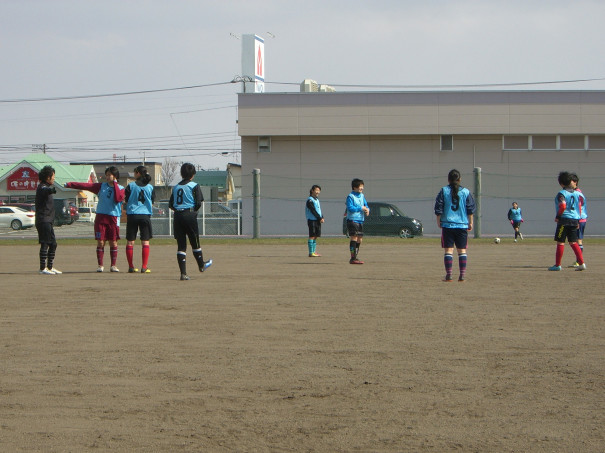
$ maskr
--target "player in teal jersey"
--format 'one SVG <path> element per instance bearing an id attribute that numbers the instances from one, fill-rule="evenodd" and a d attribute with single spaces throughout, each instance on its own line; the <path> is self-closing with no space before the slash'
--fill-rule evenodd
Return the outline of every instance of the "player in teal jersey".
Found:
<path id="1" fill-rule="evenodd" d="M 571 179 L 574 186 L 575 191 L 579 193 L 580 211 L 580 215 L 578 231 L 578 244 L 583 254 L 584 253 L 583 240 L 586 225 L 588 216 L 587 211 L 587 202 L 585 196 L 579 187 L 579 178 L 576 173 L 571 173 Z M 580 264 L 576 261 L 569 267 L 574 268 L 578 268 Z"/>
<path id="2" fill-rule="evenodd" d="M 188 239 L 193 250 L 193 254 L 197 262 L 200 272 L 203 272 L 214 263 L 212 260 L 204 261 L 202 249 L 199 240 L 199 230 L 197 220 L 197 213 L 201 206 L 204 200 L 200 186 L 192 180 L 196 172 L 194 165 L 190 163 L 184 163 L 181 167 L 181 171 L 182 181 L 174 186 L 170 199 L 169 206 L 174 212 L 174 236 L 177 241 L 177 260 L 181 275 L 180 280 L 190 280 L 186 270 L 186 261 L 187 239 Z"/>
<path id="3" fill-rule="evenodd" d="M 321 187 L 318 185 L 313 185 L 310 190 L 310 192 L 305 205 L 305 213 L 307 221 L 309 233 L 308 246 L 309 257 L 320 257 L 321 255 L 316 252 L 316 239 L 321 236 L 321 224 L 324 223 L 324 218 L 322 214 L 320 203 L 318 197 L 321 191 Z"/>
<path id="4" fill-rule="evenodd" d="M 558 193 L 555 198 L 556 216 L 555 220 L 557 223 L 554 240 L 557 241 L 556 256 L 556 260 L 555 265 L 550 267 L 548 271 L 560 271 L 564 248 L 566 238 L 574 252 L 579 266 L 575 269 L 581 271 L 586 269 L 582 252 L 577 242 L 579 221 L 580 217 L 580 205 L 579 194 L 575 190 L 575 185 L 569 172 L 564 171 L 559 173 L 558 181 L 562 189 Z"/>
<path id="5" fill-rule="evenodd" d="M 134 170 L 135 181 L 128 184 L 125 190 L 125 196 L 127 216 L 127 224 L 126 237 L 127 241 L 126 252 L 127 259 L 129 266 L 128 273 L 134 273 L 139 271 L 134 266 L 133 256 L 134 252 L 134 245 L 138 231 L 140 233 L 141 242 L 142 248 L 142 263 L 141 272 L 146 274 L 151 272 L 148 268 L 148 262 L 150 250 L 150 240 L 152 237 L 152 226 L 151 221 L 152 209 L 152 205 L 155 200 L 155 191 L 153 185 L 150 184 L 151 178 L 145 166 L 138 166 Z"/>
<path id="6" fill-rule="evenodd" d="M 446 274 L 444 281 L 451 282 L 453 270 L 453 251 L 455 246 L 458 254 L 459 268 L 460 273 L 458 281 L 463 282 L 466 278 L 468 233 L 473 227 L 473 216 L 476 208 L 474 200 L 470 191 L 460 185 L 461 177 L 459 170 L 453 169 L 448 173 L 448 185 L 443 187 L 439 192 L 436 198 L 434 208 L 438 227 L 442 229 L 441 241 L 444 252 L 444 263 Z"/>
<path id="7" fill-rule="evenodd" d="M 369 208 L 363 192 L 365 186 L 363 180 L 356 178 L 351 182 L 352 191 L 348 196 L 346 200 L 346 209 L 345 214 L 347 219 L 346 223 L 350 241 L 349 247 L 350 249 L 350 264 L 363 264 L 363 261 L 358 259 L 359 248 L 363 238 L 363 225 L 365 217 L 369 215 Z"/>
<path id="8" fill-rule="evenodd" d="M 514 242 L 518 242 L 517 241 L 518 236 L 523 241 L 523 236 L 520 231 L 520 225 L 523 221 L 521 209 L 519 207 L 517 202 L 513 202 L 511 207 L 508 212 L 508 218 L 513 228 L 515 233 Z"/>
<path id="9" fill-rule="evenodd" d="M 97 249 L 96 249 L 98 265 L 97 272 L 104 272 L 104 251 L 105 243 L 109 241 L 110 249 L 111 265 L 110 272 L 119 272 L 117 265 L 119 232 L 121 211 L 122 203 L 124 199 L 125 189 L 118 182 L 120 176 L 118 168 L 114 166 L 110 166 L 105 171 L 106 182 L 100 183 L 87 183 L 69 182 L 64 185 L 67 188 L 90 191 L 98 195 L 98 201 L 94 226 L 95 238 L 97 241 Z"/>

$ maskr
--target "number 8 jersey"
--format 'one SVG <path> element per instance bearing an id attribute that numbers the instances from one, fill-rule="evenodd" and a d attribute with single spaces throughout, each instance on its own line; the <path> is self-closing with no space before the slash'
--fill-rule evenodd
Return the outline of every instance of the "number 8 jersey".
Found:
<path id="1" fill-rule="evenodd" d="M 184 182 L 186 181 L 181 181 L 178 185 L 174 186 L 171 199 L 172 203 L 172 207 L 177 211 L 189 209 L 195 209 L 196 203 L 194 192 L 198 184 L 192 181 Z"/>

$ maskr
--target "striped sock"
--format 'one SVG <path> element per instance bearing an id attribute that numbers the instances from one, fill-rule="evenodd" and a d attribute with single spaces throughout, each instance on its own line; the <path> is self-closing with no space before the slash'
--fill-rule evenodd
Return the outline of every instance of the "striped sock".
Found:
<path id="1" fill-rule="evenodd" d="M 451 254 L 445 254 L 444 257 L 444 264 L 446 273 L 446 277 L 447 276 L 451 277 L 452 273 L 453 265 L 453 255 Z"/>
<path id="2" fill-rule="evenodd" d="M 459 263 L 460 277 L 463 278 L 465 277 L 467 264 L 467 256 L 466 254 L 462 254 L 458 257 L 459 259 Z"/>
<path id="3" fill-rule="evenodd" d="M 96 251 L 98 263 L 99 266 L 103 266 L 104 256 L 104 248 L 102 247 L 97 247 Z"/>
<path id="4" fill-rule="evenodd" d="M 40 246 L 39 258 L 40 262 L 40 270 L 44 270 L 46 266 L 46 262 L 48 257 L 48 244 L 44 243 L 41 243 Z"/>
<path id="5" fill-rule="evenodd" d="M 115 266 L 117 262 L 118 254 L 118 247 L 112 247 L 110 248 L 111 266 Z"/>

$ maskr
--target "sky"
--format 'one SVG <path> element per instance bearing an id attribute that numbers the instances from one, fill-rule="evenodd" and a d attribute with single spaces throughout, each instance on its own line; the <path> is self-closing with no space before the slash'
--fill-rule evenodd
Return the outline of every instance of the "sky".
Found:
<path id="1" fill-rule="evenodd" d="M 395 91 L 489 89 L 605 90 L 605 61 L 603 57 L 605 1 L 511 0 L 502 1 L 478 0 L 375 0 L 369 1 L 211 0 L 1 0 L 0 11 L 0 166 L 13 163 L 41 147 L 58 162 L 109 161 L 113 159 L 162 162 L 167 158 L 195 163 L 200 168 L 225 170 L 227 163 L 241 163 L 239 136 L 237 132 L 237 96 L 242 84 L 230 82 L 241 73 L 241 34 L 257 34 L 265 39 L 265 92 L 298 92 L 301 81 L 308 78 L 334 86 L 337 91 Z"/>

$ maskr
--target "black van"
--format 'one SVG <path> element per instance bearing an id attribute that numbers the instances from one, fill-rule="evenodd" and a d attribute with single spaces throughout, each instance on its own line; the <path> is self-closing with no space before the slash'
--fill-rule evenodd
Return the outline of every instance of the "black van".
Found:
<path id="1" fill-rule="evenodd" d="M 54 199 L 55 211 L 55 216 L 54 225 L 59 226 L 68 224 L 69 225 L 73 223 L 79 219 L 79 213 L 77 208 L 75 204 L 75 200 L 71 199 Z"/>

